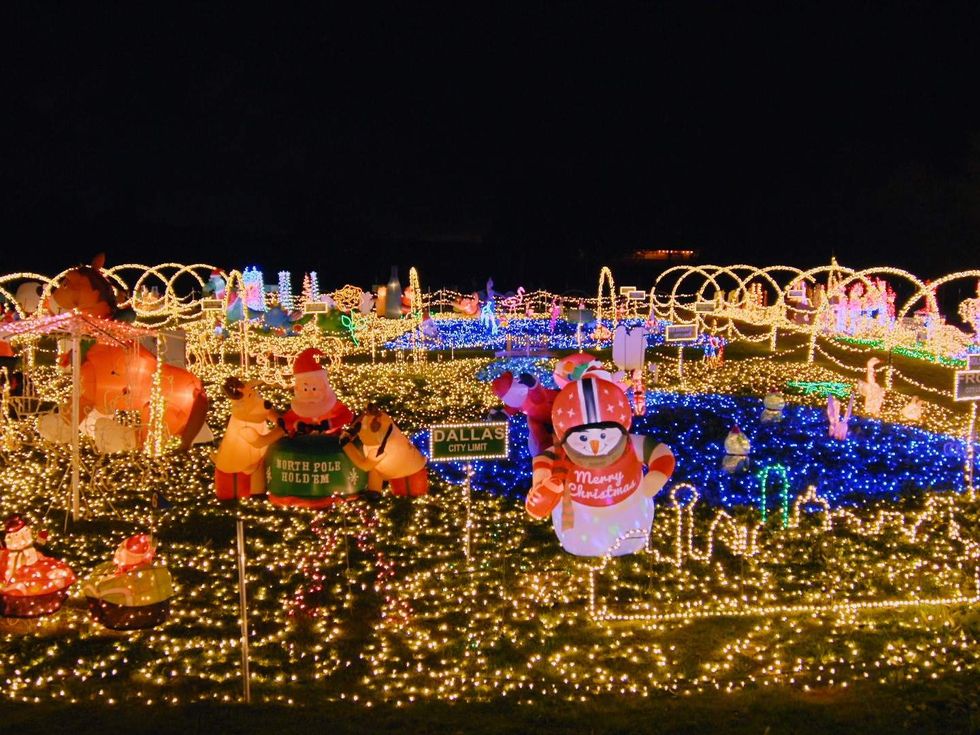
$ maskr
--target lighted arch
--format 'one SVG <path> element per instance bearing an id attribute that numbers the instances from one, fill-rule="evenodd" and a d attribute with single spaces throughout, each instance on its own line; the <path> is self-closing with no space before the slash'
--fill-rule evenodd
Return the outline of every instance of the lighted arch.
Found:
<path id="1" fill-rule="evenodd" d="M 603 283 L 608 282 L 610 295 L 610 314 L 613 328 L 615 328 L 617 322 L 615 285 L 611 271 L 607 266 L 603 266 L 600 272 L 598 286 L 596 314 L 596 321 L 601 324 L 602 318 L 603 288 Z"/>

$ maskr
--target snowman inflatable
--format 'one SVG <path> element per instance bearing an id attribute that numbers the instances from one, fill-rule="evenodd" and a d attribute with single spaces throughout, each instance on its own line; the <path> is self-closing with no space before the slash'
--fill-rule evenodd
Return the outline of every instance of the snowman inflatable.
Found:
<path id="1" fill-rule="evenodd" d="M 629 434 L 632 413 L 624 392 L 603 373 L 591 371 L 564 386 L 554 402 L 552 416 L 557 444 L 534 458 L 532 487 L 526 499 L 527 512 L 534 518 L 543 519 L 550 515 L 555 532 L 563 548 L 572 555 L 592 557 L 631 554 L 643 548 L 654 517 L 654 496 L 663 487 L 674 470 L 675 461 L 671 449 L 649 437 Z"/>

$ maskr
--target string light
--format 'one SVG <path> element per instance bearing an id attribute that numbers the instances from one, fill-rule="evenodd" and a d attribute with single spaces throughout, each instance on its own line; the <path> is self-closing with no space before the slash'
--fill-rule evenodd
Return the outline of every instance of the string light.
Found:
<path id="1" fill-rule="evenodd" d="M 717 691 L 781 684 L 801 689 L 847 686 L 854 682 L 980 672 L 980 639 L 963 620 L 977 602 L 978 508 L 963 491 L 963 416 L 945 403 L 926 402 L 919 425 L 902 418 L 903 396 L 889 391 L 880 420 L 855 418 L 851 438 L 841 443 L 826 436 L 825 395 L 849 387 L 837 367 L 805 363 L 807 343 L 783 352 L 789 362 L 762 358 L 688 363 L 682 384 L 666 368 L 633 429 L 671 444 L 679 460 L 674 484 L 657 499 L 658 512 L 643 553 L 595 562 L 564 555 L 547 526 L 528 520 L 521 501 L 530 484 L 526 423 L 512 418 L 510 458 L 430 466 L 431 495 L 420 498 L 357 498 L 318 512 L 246 501 L 241 509 L 249 528 L 248 577 L 255 700 L 284 705 L 338 699 L 366 706 L 427 700 L 481 701 L 503 696 L 523 701 Z M 50 551 L 84 574 L 148 518 L 147 484 L 173 503 L 160 522 L 159 549 L 179 588 L 169 621 L 156 630 L 110 636 L 73 605 L 47 620 L 0 622 L 0 697 L 19 702 L 146 702 L 233 701 L 238 695 L 238 619 L 232 513 L 213 499 L 209 446 L 178 455 L 162 444 L 149 474 L 145 455 L 119 456 L 101 465 L 87 441 L 82 460 L 109 490 L 86 489 L 89 512 L 114 522 L 83 525 L 51 539 Z M 444 341 L 410 344 L 411 321 L 357 317 L 361 345 L 308 328 L 289 338 L 242 324 L 244 337 L 218 334 L 170 276 L 154 318 L 182 323 L 194 371 L 205 381 L 211 401 L 210 426 L 225 426 L 229 407 L 219 388 L 227 376 L 246 370 L 280 409 L 287 405 L 290 356 L 318 344 L 332 357 L 331 378 L 340 399 L 354 408 L 377 402 L 424 448 L 431 424 L 480 421 L 499 404 L 487 382 L 505 369 L 538 372 L 549 386 L 553 359 L 445 359 L 453 344 L 490 348 L 471 320 L 435 315 Z M 5 423 L 0 458 L 0 504 L 33 518 L 55 500 L 48 526 L 59 524 L 68 454 L 57 446 L 40 446 L 28 421 Z M 766 304 L 738 267 L 737 299 L 699 322 L 702 333 L 773 344 L 774 313 L 794 313 L 781 294 Z M 757 472 L 728 475 L 721 467 L 721 441 L 732 422 L 752 433 L 753 460 L 768 464 Z M 525 294 L 532 316 L 511 316 L 504 331 L 544 345 L 554 294 Z M 762 392 L 776 386 L 799 390 L 778 426 L 760 424 Z M 814 344 L 850 370 L 872 347 L 818 335 Z M 71 388 L 63 373 L 42 364 L 31 371 L 41 397 L 59 403 Z M 778 474 L 783 519 L 760 522 L 753 506 Z M 686 316 L 679 288 L 675 299 L 651 292 L 652 320 Z M 558 321 L 552 349 L 575 349 L 574 324 Z M 439 291 L 426 302 L 431 310 L 451 308 L 453 293 Z M 663 363 L 672 359 L 658 332 L 647 347 Z M 617 309 L 602 315 L 602 287 L 594 306 L 606 327 L 616 324 Z M 49 359 L 51 346 L 26 336 L 21 343 Z M 703 284 L 721 283 L 727 271 L 702 268 Z M 467 504 L 459 487 L 467 472 L 474 488 Z M 244 348 L 252 355 L 245 369 L 231 357 Z M 810 283 L 828 271 L 790 273 Z M 368 362 L 371 345 L 384 345 L 379 362 Z M 433 357 L 412 361 L 403 352 L 410 348 Z M 779 332 L 809 333 L 778 321 Z M 232 270 L 224 299 L 239 281 Z M 723 626 L 706 623 L 717 616 L 732 619 Z"/>
<path id="2" fill-rule="evenodd" d="M 278 273 L 278 284 L 279 302 L 283 310 L 287 312 L 293 311 L 294 307 L 294 301 L 291 282 L 291 272 L 283 270 Z"/>

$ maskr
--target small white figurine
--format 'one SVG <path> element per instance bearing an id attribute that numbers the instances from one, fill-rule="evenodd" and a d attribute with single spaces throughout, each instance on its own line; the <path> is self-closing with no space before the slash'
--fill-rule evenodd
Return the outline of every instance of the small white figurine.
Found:
<path id="1" fill-rule="evenodd" d="M 865 380 L 857 380 L 857 392 L 863 396 L 865 413 L 871 416 L 876 416 L 880 415 L 885 393 L 885 388 L 877 383 L 874 368 L 880 361 L 878 357 L 873 357 L 868 360 L 866 368 L 866 376 Z"/>

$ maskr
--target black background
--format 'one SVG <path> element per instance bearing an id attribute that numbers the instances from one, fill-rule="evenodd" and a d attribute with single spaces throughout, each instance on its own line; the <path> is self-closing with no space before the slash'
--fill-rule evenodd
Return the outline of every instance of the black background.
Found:
<path id="1" fill-rule="evenodd" d="M 618 280 L 645 286 L 651 273 L 618 260 L 638 248 L 694 248 L 705 262 L 818 265 L 835 255 L 845 265 L 895 264 L 926 277 L 980 264 L 980 144 L 977 4 L 611 4 L 427 5 L 377 6 L 365 12 L 319 6 L 247 12 L 244 5 L 178 5 L 22 5 L 5 16 L 3 140 L 0 273 L 26 269 L 52 274 L 106 250 L 109 263 L 207 262 L 226 267 L 262 266 L 271 282 L 278 269 L 318 270 L 324 287 L 385 281 L 391 264 L 419 266 L 424 286 L 474 288 L 492 275 L 498 287 L 594 288 L 599 264 L 612 263 Z"/>

